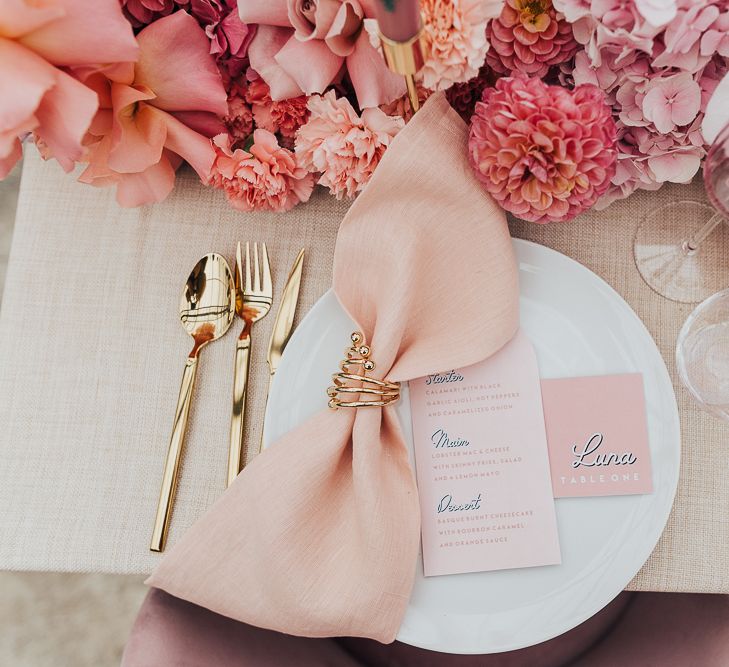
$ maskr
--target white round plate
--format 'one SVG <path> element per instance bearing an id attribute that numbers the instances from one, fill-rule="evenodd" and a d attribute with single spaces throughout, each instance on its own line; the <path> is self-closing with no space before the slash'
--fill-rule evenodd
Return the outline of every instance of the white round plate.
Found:
<path id="1" fill-rule="evenodd" d="M 546 247 L 516 239 L 514 243 L 519 264 L 521 324 L 536 348 L 541 377 L 548 378 L 639 372 L 644 375 L 654 492 L 648 495 L 557 499 L 556 508 L 562 556 L 562 565 L 423 578 L 420 555 L 411 600 L 397 638 L 405 643 L 441 652 L 478 654 L 502 652 L 534 645 L 566 632 L 597 613 L 625 588 L 652 552 L 670 512 L 678 481 L 680 457 L 679 417 L 673 389 L 665 364 L 648 330 L 624 300 L 599 277 L 575 261 Z M 308 313 L 289 342 L 272 388 L 267 413 L 267 436 L 271 442 L 326 406 L 326 392 L 354 326 L 330 290 Z M 406 391 L 397 407 L 412 457 L 412 440 L 409 401 Z"/>

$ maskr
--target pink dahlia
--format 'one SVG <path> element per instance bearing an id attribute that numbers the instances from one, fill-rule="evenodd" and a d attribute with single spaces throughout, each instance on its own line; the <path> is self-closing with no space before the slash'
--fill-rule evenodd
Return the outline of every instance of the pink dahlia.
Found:
<path id="1" fill-rule="evenodd" d="M 405 126 L 402 117 L 389 116 L 377 107 L 364 109 L 360 117 L 346 98 L 337 98 L 332 90 L 322 96 L 316 95 L 310 97 L 308 103 L 311 118 L 297 131 L 295 144 L 297 157 L 309 171 L 321 173 L 318 183 L 327 187 L 339 199 L 346 196 L 351 198 L 366 185 L 392 139 Z"/>
<path id="2" fill-rule="evenodd" d="M 500 15 L 488 23 L 487 36 L 492 48 L 486 55 L 486 59 L 491 68 L 502 74 L 510 75 L 519 72 L 544 78 L 552 65 L 558 65 L 571 59 L 578 47 L 572 31 L 572 25 L 565 20 L 564 16 L 556 11 L 551 0 L 507 0 Z"/>
<path id="3" fill-rule="evenodd" d="M 538 78 L 528 78 L 522 76 L 500 79 L 494 88 L 487 88 L 473 115 L 469 141 L 469 157 L 477 176 L 503 208 L 524 219 L 541 223 L 569 220 L 592 206 L 608 188 L 616 167 L 616 127 L 603 92 L 593 85 L 581 85 L 571 91 L 561 87 L 548 85 Z"/>
<path id="4" fill-rule="evenodd" d="M 209 183 L 224 191 L 229 202 L 234 208 L 241 211 L 268 210 L 281 212 L 290 210 L 297 204 L 308 200 L 313 189 L 313 176 L 298 164 L 295 154 L 279 145 L 274 134 L 259 128 L 253 134 L 253 143 L 248 150 L 232 149 L 229 136 L 225 134 L 218 135 L 212 139 L 216 154 Z"/>
<path id="5" fill-rule="evenodd" d="M 270 89 L 263 79 L 259 78 L 248 83 L 246 94 L 246 100 L 251 106 L 256 127 L 268 130 L 273 133 L 279 132 L 283 137 L 293 138 L 300 126 L 306 122 L 309 114 L 307 106 L 307 97 L 303 95 L 278 101 L 272 101 L 270 94 Z"/>
<path id="6" fill-rule="evenodd" d="M 424 65 L 420 72 L 424 86 L 432 90 L 444 90 L 456 83 L 468 81 L 477 75 L 489 47 L 485 31 L 488 20 L 499 15 L 504 0 L 423 0 L 421 4 L 424 23 Z"/>

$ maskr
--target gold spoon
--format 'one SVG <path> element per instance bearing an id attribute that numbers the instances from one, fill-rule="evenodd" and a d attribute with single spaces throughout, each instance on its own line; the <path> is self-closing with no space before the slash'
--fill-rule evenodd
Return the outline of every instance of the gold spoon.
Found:
<path id="1" fill-rule="evenodd" d="M 180 301 L 180 320 L 187 333 L 193 337 L 194 343 L 185 365 L 167 457 L 165 464 L 161 489 L 150 547 L 152 551 L 160 552 L 164 550 L 178 478 L 178 473 L 193 390 L 199 351 L 206 344 L 222 336 L 229 328 L 234 318 L 235 308 L 235 290 L 232 272 L 225 258 L 215 252 L 203 257 L 194 267 L 188 279 Z"/>

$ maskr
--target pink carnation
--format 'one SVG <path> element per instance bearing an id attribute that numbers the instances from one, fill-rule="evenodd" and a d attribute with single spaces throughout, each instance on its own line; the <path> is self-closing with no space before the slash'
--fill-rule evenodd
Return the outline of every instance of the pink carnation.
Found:
<path id="1" fill-rule="evenodd" d="M 308 107 L 311 115 L 307 123 L 300 128 L 296 135 L 296 153 L 302 165 L 312 172 L 321 172 L 318 183 L 327 187 L 339 199 L 345 196 L 352 197 L 366 185 L 392 139 L 404 126 L 404 120 L 400 117 L 387 116 L 380 108 L 367 108 L 359 116 L 346 98 L 337 98 L 332 90 L 322 96 L 316 95 L 309 98 Z"/>
<path id="2" fill-rule="evenodd" d="M 251 105 L 253 116 L 256 126 L 274 133 L 279 132 L 283 137 L 293 138 L 301 125 L 306 122 L 309 114 L 307 107 L 307 97 L 303 95 L 274 102 L 271 98 L 269 86 L 260 78 L 249 82 L 246 94 L 246 101 Z"/>
<path id="3" fill-rule="evenodd" d="M 507 0 L 499 17 L 489 22 L 487 35 L 492 47 L 485 57 L 491 68 L 500 73 L 510 75 L 516 72 L 543 77 L 549 72 L 550 67 L 570 60 L 579 46 L 573 36 L 571 25 L 554 9 L 551 0 Z"/>
<path id="4" fill-rule="evenodd" d="M 313 176 L 298 164 L 296 157 L 291 151 L 281 147 L 273 134 L 263 129 L 257 129 L 253 134 L 253 143 L 248 151 L 241 149 L 232 149 L 229 136 L 225 134 L 218 135 L 212 139 L 216 155 L 211 173 L 210 184 L 224 191 L 229 202 L 234 208 L 241 211 L 270 210 L 279 212 L 288 211 L 299 203 L 307 201 L 313 189 Z"/>
<path id="5" fill-rule="evenodd" d="M 246 91 L 245 83 L 239 83 L 229 86 L 227 96 L 228 113 L 224 119 L 226 128 L 231 136 L 233 143 L 245 142 L 253 131 L 253 113 L 251 108 L 245 99 Z"/>
<path id="6" fill-rule="evenodd" d="M 603 92 L 591 85 L 582 85 L 571 91 L 561 87 L 548 85 L 538 78 L 520 77 L 499 79 L 495 88 L 485 90 L 482 102 L 478 103 L 472 121 L 469 142 L 469 157 L 477 176 L 503 208 L 524 219 L 540 223 L 569 220 L 592 206 L 608 188 L 616 167 L 615 126 Z"/>
<path id="7" fill-rule="evenodd" d="M 424 21 L 425 64 L 420 73 L 424 87 L 434 90 L 445 90 L 455 83 L 468 81 L 477 75 L 479 68 L 483 65 L 486 53 L 489 47 L 485 31 L 488 20 L 499 15 L 504 0 L 424 0 L 421 4 Z"/>

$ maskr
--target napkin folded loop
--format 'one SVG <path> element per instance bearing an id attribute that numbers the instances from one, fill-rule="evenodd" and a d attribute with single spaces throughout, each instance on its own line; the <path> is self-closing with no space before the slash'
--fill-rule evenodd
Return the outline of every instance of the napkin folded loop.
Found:
<path id="1" fill-rule="evenodd" d="M 400 397 L 400 383 L 377 379 L 367 375 L 376 369 L 374 361 L 370 358 L 371 352 L 370 346 L 366 344 L 363 334 L 359 332 L 353 332 L 351 336 L 352 346 L 345 351 L 346 358 L 340 363 L 340 371 L 332 376 L 334 385 L 328 388 L 327 393 L 329 400 L 328 404 L 330 408 L 335 409 L 339 408 L 382 407 L 398 401 Z"/>
<path id="2" fill-rule="evenodd" d="M 328 409 L 323 387 L 321 410 L 255 457 L 201 519 L 170 550 L 149 580 L 150 585 L 219 613 L 256 626 L 309 637 L 358 636 L 393 642 L 403 621 L 414 584 L 420 536 L 420 507 L 415 479 L 394 401 L 397 383 L 474 364 L 497 352 L 518 329 L 518 272 L 505 214 L 475 178 L 467 158 L 468 129 L 441 93 L 435 93 L 392 142 L 368 184 L 347 212 L 337 236 L 332 287 L 339 303 L 362 336 L 350 361 L 362 360 L 341 371 L 348 376 L 367 371 L 370 382 L 360 386 L 387 390 L 386 396 L 360 391 L 356 400 L 388 402 L 378 409 Z M 334 399 L 357 396 L 341 390 L 364 380 L 344 377 Z M 373 371 L 362 349 L 363 342 L 378 366 Z"/>

